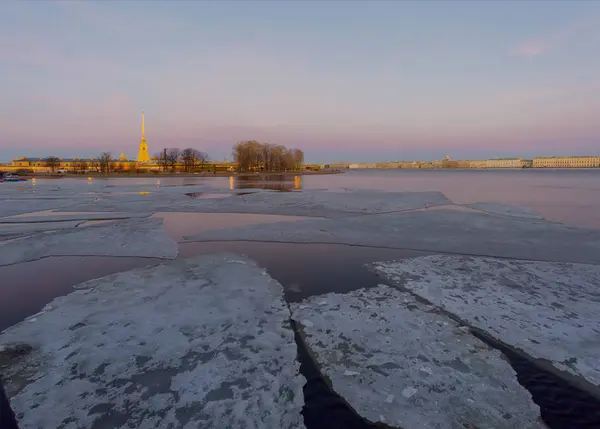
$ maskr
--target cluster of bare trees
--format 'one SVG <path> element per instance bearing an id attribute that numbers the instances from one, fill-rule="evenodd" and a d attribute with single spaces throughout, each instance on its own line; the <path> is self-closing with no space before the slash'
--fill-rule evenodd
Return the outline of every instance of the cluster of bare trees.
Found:
<path id="1" fill-rule="evenodd" d="M 204 165 L 209 159 L 208 155 L 205 152 L 191 148 L 187 148 L 182 150 L 178 148 L 165 148 L 159 153 L 155 155 L 158 165 L 165 171 L 170 170 L 175 170 L 177 165 L 184 165 L 184 171 L 189 172 L 199 168 L 202 169 Z"/>
<path id="2" fill-rule="evenodd" d="M 44 159 L 45 166 L 49 168 L 50 168 L 52 172 L 54 172 L 60 164 L 60 158 L 55 156 L 50 156 Z"/>
<path id="3" fill-rule="evenodd" d="M 255 171 L 280 172 L 297 170 L 304 162 L 304 152 L 296 148 L 289 149 L 284 146 L 253 141 L 241 141 L 234 145 L 233 150 L 233 156 L 238 165 L 238 170 L 241 172 Z"/>

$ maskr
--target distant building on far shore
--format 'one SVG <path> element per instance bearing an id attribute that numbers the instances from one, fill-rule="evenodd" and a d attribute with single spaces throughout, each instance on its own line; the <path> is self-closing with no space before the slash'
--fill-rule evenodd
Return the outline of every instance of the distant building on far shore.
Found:
<path id="1" fill-rule="evenodd" d="M 488 159 L 486 162 L 486 168 L 523 168 L 531 165 L 531 161 L 526 160 L 522 158 L 503 158 L 499 159 Z"/>
<path id="2" fill-rule="evenodd" d="M 557 157 L 535 157 L 533 160 L 533 167 L 536 168 L 596 168 L 600 167 L 600 156 L 561 156 Z"/>

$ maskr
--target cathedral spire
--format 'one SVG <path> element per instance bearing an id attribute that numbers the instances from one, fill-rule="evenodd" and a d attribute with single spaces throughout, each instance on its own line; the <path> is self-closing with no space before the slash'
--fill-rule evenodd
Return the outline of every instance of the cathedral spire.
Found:
<path id="1" fill-rule="evenodd" d="M 144 111 L 142 111 L 142 133 L 141 137 L 140 146 L 137 158 L 137 162 L 146 163 L 150 161 L 150 158 L 148 150 L 148 145 L 145 136 L 145 124 Z"/>

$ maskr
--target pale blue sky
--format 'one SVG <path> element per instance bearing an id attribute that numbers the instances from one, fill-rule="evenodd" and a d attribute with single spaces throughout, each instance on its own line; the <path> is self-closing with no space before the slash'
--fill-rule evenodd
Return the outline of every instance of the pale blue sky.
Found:
<path id="1" fill-rule="evenodd" d="M 146 110 L 147 137 L 151 152 L 172 146 L 204 149 L 216 160 L 228 155 L 235 140 L 256 139 L 304 148 L 308 161 L 363 161 L 428 158 L 475 158 L 516 155 L 600 153 L 600 1 L 467 1 L 463 2 L 441 1 L 288 1 L 240 2 L 111 0 L 102 2 L 5 1 L 0 3 L 0 160 L 22 155 L 94 155 L 104 150 L 136 156 L 139 139 L 139 114 Z"/>

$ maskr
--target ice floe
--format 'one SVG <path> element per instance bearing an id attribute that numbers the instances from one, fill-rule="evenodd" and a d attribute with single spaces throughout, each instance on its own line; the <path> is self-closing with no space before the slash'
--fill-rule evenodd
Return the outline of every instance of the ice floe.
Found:
<path id="1" fill-rule="evenodd" d="M 300 221 L 293 223 L 278 223 L 211 231 L 186 237 L 190 241 L 235 240 L 250 240 L 280 242 L 346 244 L 489 256 L 600 264 L 600 230 L 572 227 L 544 221 L 479 213 L 441 209 L 435 210 L 348 217 L 340 219 L 322 219 Z"/>
<path id="2" fill-rule="evenodd" d="M 138 218 L 149 217 L 151 213 L 112 213 L 108 214 L 100 213 L 91 213 L 87 214 L 83 213 L 72 213 L 70 214 L 50 214 L 42 216 L 24 216 L 4 218 L 0 218 L 0 224 L 23 223 L 39 223 L 48 222 L 55 223 L 69 221 L 84 221 L 88 220 L 92 221 L 97 220 L 115 220 L 133 218 Z"/>
<path id="3" fill-rule="evenodd" d="M 100 198 L 94 201 L 88 201 L 73 205 L 65 209 L 56 210 L 59 212 L 120 212 L 124 211 L 129 212 L 140 212 L 144 213 L 160 211 L 175 211 L 174 206 L 188 201 L 190 198 L 183 195 L 177 195 L 173 196 L 167 195 L 145 195 L 137 196 L 117 195 L 115 196 L 108 196 Z"/>
<path id="4" fill-rule="evenodd" d="M 299 192 L 258 192 L 227 199 L 211 200 L 191 200 L 177 206 L 176 211 L 271 214 L 319 217 L 338 217 L 409 210 L 448 204 L 453 204 L 440 192 L 386 192 L 366 191 L 344 192 L 329 192 L 318 190 L 308 190 Z"/>
<path id="5" fill-rule="evenodd" d="M 186 260 L 120 273 L 81 284 L 75 292 L 55 300 L 37 316 L 5 330 L 0 336 L 0 364 L 4 369 L 6 387 L 23 429 L 52 428 L 183 428 L 290 429 L 303 428 L 301 410 L 304 403 L 302 389 L 305 380 L 299 373 L 297 350 L 281 285 L 267 275 L 251 261 L 234 255 L 219 255 Z"/>
<path id="6" fill-rule="evenodd" d="M 593 384 L 597 389 L 591 387 L 591 393 L 600 395 L 600 266 L 577 264 L 506 260 L 494 258 L 434 255 L 392 262 L 374 263 L 375 269 L 412 292 L 502 342 L 520 350 L 534 358 L 549 361 L 556 369 L 570 373 Z"/>
<path id="7" fill-rule="evenodd" d="M 27 235 L 35 233 L 56 230 L 71 229 L 76 227 L 86 220 L 75 221 L 71 220 L 72 221 L 54 222 L 33 223 L 13 224 L 0 224 L 0 237 L 14 236 Z"/>
<path id="8" fill-rule="evenodd" d="M 357 413 L 371 421 L 409 429 L 437 428 L 442 429 L 469 428 L 520 429 L 544 428 L 539 419 L 539 408 L 533 403 L 530 395 L 518 382 L 514 371 L 498 350 L 489 347 L 449 318 L 420 303 L 412 295 L 382 285 L 371 289 L 362 289 L 345 294 L 330 294 L 312 297 L 301 303 L 291 305 L 293 319 L 300 323 L 303 338 L 324 376 L 328 377 L 334 390 L 347 400 Z"/>
<path id="9" fill-rule="evenodd" d="M 162 219 L 158 218 L 151 219 L 130 219 L 105 223 L 84 228 L 78 228 L 35 235 L 0 243 L 0 266 L 34 260 L 49 256 L 71 255 L 92 256 L 129 256 L 174 259 L 177 254 L 177 245 L 167 234 L 162 225 Z"/>
<path id="10" fill-rule="evenodd" d="M 33 197 L 30 199 L 14 199 L 14 200 L 2 198 L 0 204 L 0 217 L 10 216 L 53 209 L 63 208 L 72 206 L 81 201 L 81 198 L 60 198 L 48 199 Z"/>
<path id="11" fill-rule="evenodd" d="M 544 219 L 541 215 L 528 207 L 513 205 L 503 204 L 488 202 L 479 202 L 471 204 L 467 204 L 464 206 L 490 213 L 501 215 L 535 219 Z"/>

